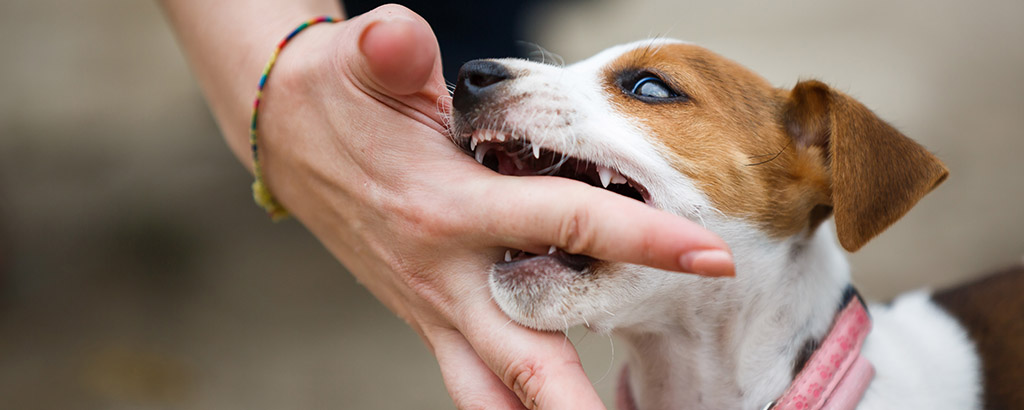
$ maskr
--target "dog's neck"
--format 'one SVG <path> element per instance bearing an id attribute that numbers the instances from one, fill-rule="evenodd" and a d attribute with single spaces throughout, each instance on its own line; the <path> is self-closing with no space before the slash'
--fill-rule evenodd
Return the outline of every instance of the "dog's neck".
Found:
<path id="1" fill-rule="evenodd" d="M 795 365 L 809 341 L 820 340 L 829 329 L 844 289 L 849 284 L 849 268 L 829 229 L 821 227 L 809 238 L 773 242 L 762 239 L 729 241 L 736 259 L 737 277 L 732 279 L 692 281 L 682 284 L 678 298 L 690 298 L 673 305 L 665 319 L 656 323 L 617 329 L 616 333 L 631 346 L 627 382 L 638 410 L 659 409 L 759 409 L 782 393 L 793 379 Z"/>

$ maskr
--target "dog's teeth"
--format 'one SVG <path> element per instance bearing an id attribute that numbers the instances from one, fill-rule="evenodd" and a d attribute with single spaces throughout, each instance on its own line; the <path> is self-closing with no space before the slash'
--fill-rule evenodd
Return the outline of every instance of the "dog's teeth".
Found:
<path id="1" fill-rule="evenodd" d="M 511 262 L 512 259 L 510 250 L 506 250 L 504 257 L 504 261 L 507 262 Z"/>
<path id="2" fill-rule="evenodd" d="M 624 184 L 628 182 L 628 181 L 625 177 L 620 174 L 616 172 L 613 176 L 610 182 L 613 184 Z"/>
<path id="3" fill-rule="evenodd" d="M 554 253 L 557 249 L 553 244 L 549 249 L 548 251 L 548 255 L 550 255 Z"/>
<path id="4" fill-rule="evenodd" d="M 475 150 L 478 142 L 477 138 L 475 138 L 471 137 L 470 143 L 471 147 L 471 150 Z"/>
<path id="5" fill-rule="evenodd" d="M 478 163 L 482 164 L 484 159 L 490 148 L 489 145 L 482 145 L 479 150 L 476 150 L 475 154 L 475 158 Z"/>
<path id="6" fill-rule="evenodd" d="M 495 138 L 500 142 L 504 142 L 506 138 L 506 136 L 505 134 L 500 132 L 496 132 Z"/>
<path id="7" fill-rule="evenodd" d="M 533 155 L 535 159 L 539 159 L 540 155 L 540 149 L 539 145 L 533 144 L 532 148 L 533 152 Z"/>
<path id="8" fill-rule="evenodd" d="M 603 187 L 607 188 L 613 177 L 613 174 L 617 175 L 618 174 L 608 168 L 601 166 L 597 166 L 597 170 Z"/>

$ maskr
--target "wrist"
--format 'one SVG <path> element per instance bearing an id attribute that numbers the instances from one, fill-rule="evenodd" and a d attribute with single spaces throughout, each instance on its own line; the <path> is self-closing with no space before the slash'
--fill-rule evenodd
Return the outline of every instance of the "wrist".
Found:
<path id="1" fill-rule="evenodd" d="M 213 2 L 202 0 L 163 0 L 162 4 L 180 42 L 213 115 L 230 147 L 248 168 L 251 164 L 248 151 L 248 122 L 260 74 L 279 41 L 300 23 L 320 15 L 342 16 L 339 2 L 331 0 L 311 0 L 284 2 L 277 0 L 255 0 L 244 3 L 228 0 Z"/>
<path id="2" fill-rule="evenodd" d="M 277 60 L 288 44 L 298 35 L 314 26 L 324 23 L 334 23 L 338 21 L 328 16 L 320 16 L 304 22 L 290 32 L 277 46 L 272 54 L 261 75 L 258 83 L 256 96 L 252 111 L 249 130 L 249 145 L 252 155 L 252 169 L 255 179 L 252 185 L 253 195 L 256 203 L 266 210 L 273 220 L 279 220 L 289 216 L 289 212 L 281 205 L 268 188 L 265 181 L 260 152 L 259 113 L 266 87 L 269 83 L 269 77 L 276 65 Z M 299 90 L 299 95 L 306 95 L 304 88 Z"/>
<path id="3" fill-rule="evenodd" d="M 247 39 L 244 54 L 230 80 L 222 85 L 228 94 L 210 103 L 221 105 L 213 108 L 215 117 L 225 138 L 242 163 L 252 171 L 252 152 L 250 148 L 249 128 L 253 111 L 253 103 L 260 93 L 263 100 L 283 98 L 281 94 L 304 95 L 309 90 L 308 81 L 301 73 L 313 71 L 308 67 L 318 64 L 315 60 L 323 57 L 324 50 L 312 50 L 307 45 L 317 38 L 326 38 L 322 34 L 327 25 L 309 27 L 286 42 L 285 46 L 278 50 L 284 38 L 301 24 L 321 15 L 310 15 L 302 17 L 280 17 L 262 27 L 259 36 Z M 272 72 L 264 72 L 273 57 L 275 61 Z"/>

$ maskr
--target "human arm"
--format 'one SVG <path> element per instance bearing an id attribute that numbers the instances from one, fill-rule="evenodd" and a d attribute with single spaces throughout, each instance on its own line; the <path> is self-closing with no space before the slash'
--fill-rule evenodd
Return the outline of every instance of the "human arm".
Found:
<path id="1" fill-rule="evenodd" d="M 601 407 L 572 349 L 563 349 L 563 336 L 506 325 L 509 319 L 490 301 L 485 272 L 509 248 L 542 251 L 553 245 L 573 253 L 685 271 L 728 272 L 731 267 L 720 240 L 690 222 L 578 182 L 555 178 L 520 178 L 497 175 L 461 153 L 446 139 L 437 103 L 446 99 L 436 42 L 426 23 L 404 8 L 384 7 L 344 23 L 312 27 L 297 37 L 282 54 L 265 91 L 260 120 L 260 147 L 267 184 L 280 201 L 381 301 L 417 331 L 438 358 L 446 385 L 459 408 L 521 408 L 523 404 L 562 409 Z M 164 5 L 229 146 L 251 170 L 247 126 L 259 72 L 277 41 L 298 23 L 317 15 L 341 15 L 340 7 L 333 1 L 163 0 Z M 711 252 L 684 267 L 682 259 L 696 249 Z"/>

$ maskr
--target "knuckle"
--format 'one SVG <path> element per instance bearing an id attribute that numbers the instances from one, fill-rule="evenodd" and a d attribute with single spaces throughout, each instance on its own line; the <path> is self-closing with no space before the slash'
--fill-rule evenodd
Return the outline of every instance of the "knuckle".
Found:
<path id="1" fill-rule="evenodd" d="M 574 210 L 570 216 L 562 221 L 559 231 L 559 245 L 563 250 L 574 254 L 587 253 L 593 249 L 595 240 L 592 223 L 592 216 L 588 210 L 582 208 Z"/>
<path id="2" fill-rule="evenodd" d="M 433 279 L 434 275 L 425 270 L 413 268 L 406 266 L 402 266 L 397 269 L 401 274 L 406 285 L 413 295 L 433 306 L 437 306 L 443 304 L 446 299 L 439 290 L 437 285 Z"/>
<path id="3" fill-rule="evenodd" d="M 522 359 L 514 362 L 507 367 L 502 373 L 502 378 L 507 387 L 511 389 L 525 406 L 530 409 L 536 409 L 541 394 L 544 387 L 544 381 L 543 368 L 540 361 L 529 359 Z"/>
<path id="4" fill-rule="evenodd" d="M 450 327 L 451 317 L 455 316 L 457 310 L 461 305 L 446 286 L 438 272 L 425 269 L 407 268 L 399 271 L 405 288 L 401 295 L 411 306 L 407 313 L 409 318 L 399 315 L 408 322 L 413 322 L 417 324 L 416 328 L 420 334 L 431 333 Z"/>
<path id="5" fill-rule="evenodd" d="M 403 225 L 413 230 L 415 235 L 433 241 L 442 237 L 452 236 L 458 224 L 453 221 L 458 219 L 452 217 L 452 210 L 446 207 L 443 202 L 438 200 L 435 196 L 427 194 L 407 195 L 395 211 L 401 213 Z"/>

